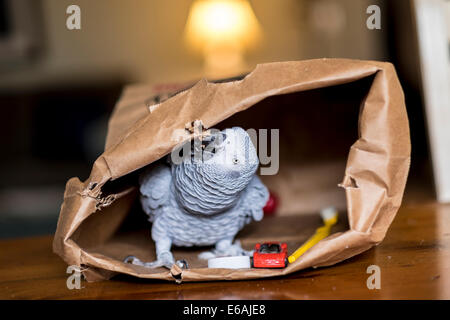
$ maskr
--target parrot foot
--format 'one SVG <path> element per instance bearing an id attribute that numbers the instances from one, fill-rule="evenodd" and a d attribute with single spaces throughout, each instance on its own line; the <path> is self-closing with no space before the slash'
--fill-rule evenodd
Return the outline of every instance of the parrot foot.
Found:
<path id="1" fill-rule="evenodd" d="M 206 251 L 199 254 L 198 257 L 199 259 L 208 260 L 214 258 L 230 256 L 253 256 L 253 250 L 248 251 L 242 248 L 239 240 L 236 240 L 233 245 L 230 241 L 220 241 L 216 244 L 216 248 L 210 251 Z"/>
<path id="2" fill-rule="evenodd" d="M 130 263 L 136 265 L 143 266 L 149 268 L 153 268 L 164 267 L 168 269 L 171 269 L 174 263 L 176 263 L 179 267 L 183 269 L 187 269 L 188 265 L 186 261 L 184 260 L 179 260 L 175 262 L 171 252 L 165 251 L 158 255 L 158 257 L 156 261 L 150 262 L 144 262 L 134 256 L 129 256 L 124 259 L 125 264 L 126 263 Z"/>

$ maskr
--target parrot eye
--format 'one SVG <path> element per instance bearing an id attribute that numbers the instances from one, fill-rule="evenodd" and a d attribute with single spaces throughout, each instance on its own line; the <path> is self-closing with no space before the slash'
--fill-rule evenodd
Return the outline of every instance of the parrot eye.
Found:
<path id="1" fill-rule="evenodd" d="M 239 159 L 235 158 L 233 158 L 232 162 L 233 160 L 233 164 L 238 164 L 239 163 Z"/>

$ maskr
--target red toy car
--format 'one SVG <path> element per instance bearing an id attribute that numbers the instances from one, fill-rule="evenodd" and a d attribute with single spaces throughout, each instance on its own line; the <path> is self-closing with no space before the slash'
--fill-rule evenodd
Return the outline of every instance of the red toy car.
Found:
<path id="1" fill-rule="evenodd" d="M 287 245 L 286 243 L 272 242 L 267 242 L 255 245 L 255 250 L 253 256 L 252 266 L 256 268 L 283 268 L 287 266 L 288 262 Z"/>

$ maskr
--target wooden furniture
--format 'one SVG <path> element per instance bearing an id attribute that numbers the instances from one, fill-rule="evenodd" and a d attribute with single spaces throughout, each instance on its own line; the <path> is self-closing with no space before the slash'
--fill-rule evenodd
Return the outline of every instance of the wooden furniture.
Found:
<path id="1" fill-rule="evenodd" d="M 66 264 L 51 251 L 52 236 L 0 241 L 0 299 L 423 299 L 450 299 L 450 205 L 429 204 L 407 204 L 401 208 L 385 239 L 379 246 L 332 267 L 305 270 L 285 277 L 247 281 L 186 283 L 178 284 L 161 281 L 142 280 L 125 276 L 119 276 L 110 281 L 91 283 L 81 281 L 81 289 L 68 289 L 66 285 L 67 279 Z M 366 282 L 369 275 L 365 272 L 370 265 L 378 265 L 381 270 L 381 289 L 368 290 Z"/>

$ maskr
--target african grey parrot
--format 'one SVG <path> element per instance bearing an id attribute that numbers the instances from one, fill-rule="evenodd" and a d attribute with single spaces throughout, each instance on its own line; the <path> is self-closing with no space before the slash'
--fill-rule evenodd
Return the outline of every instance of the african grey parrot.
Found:
<path id="1" fill-rule="evenodd" d="M 163 266 L 169 268 L 175 263 L 171 250 L 171 245 L 188 247 L 215 245 L 215 249 L 200 255 L 203 260 L 217 256 L 244 255 L 251 253 L 242 249 L 238 240 L 233 244 L 234 237 L 244 226 L 253 220 L 260 221 L 263 216 L 263 209 L 269 197 L 268 191 L 256 174 L 259 163 L 256 150 L 247 132 L 238 127 L 222 130 L 210 138 L 212 145 L 203 150 L 202 160 L 195 160 L 193 156 L 183 158 L 178 164 L 171 162 L 149 167 L 140 177 L 140 199 L 143 210 L 147 213 L 152 224 L 151 235 L 155 242 L 157 261 L 143 263 L 134 256 L 127 257 L 124 261 L 153 268 Z"/>

